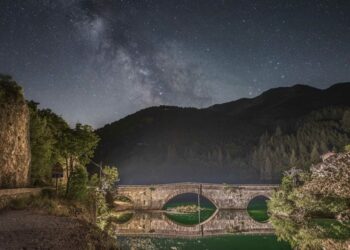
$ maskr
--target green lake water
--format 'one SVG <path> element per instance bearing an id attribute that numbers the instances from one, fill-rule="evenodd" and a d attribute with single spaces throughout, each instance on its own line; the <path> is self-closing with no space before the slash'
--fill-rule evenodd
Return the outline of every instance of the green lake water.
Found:
<path id="1" fill-rule="evenodd" d="M 185 225 L 193 225 L 198 224 L 199 220 L 203 222 L 210 218 L 217 208 L 212 204 L 210 203 L 206 203 L 201 206 L 200 218 L 198 212 L 192 213 L 167 213 L 167 217 L 177 223 Z M 267 204 L 265 198 L 259 198 L 257 199 L 253 199 L 249 204 L 247 210 L 250 216 L 255 220 L 259 222 L 263 222 L 267 221 L 269 217 L 267 213 Z M 170 203 L 165 206 L 164 210 L 175 208 L 179 206 L 196 205 L 196 202 L 176 202 L 174 203 Z"/>
<path id="2" fill-rule="evenodd" d="M 135 249 L 156 250 L 160 249 L 179 250 L 231 250 L 291 250 L 290 245 L 286 242 L 278 241 L 275 235 L 246 235 L 234 234 L 232 235 L 228 235 L 208 237 L 190 238 L 181 237 L 177 238 L 155 237 L 118 237 L 118 242 L 122 249 Z M 253 200 L 248 206 L 248 214 L 255 220 L 259 222 L 264 222 L 268 220 L 266 200 L 261 198 Z M 166 213 L 167 217 L 177 223 L 189 226 L 198 224 L 199 217 L 197 212 L 193 213 Z M 200 221 L 202 222 L 211 217 L 216 210 L 216 208 L 212 203 L 206 202 L 201 205 L 201 212 Z M 171 210 L 179 206 L 196 205 L 196 202 L 182 201 L 175 201 L 167 204 L 163 209 L 165 210 Z"/>
<path id="3" fill-rule="evenodd" d="M 274 235 L 267 235 L 263 236 L 255 235 L 226 235 L 228 236 L 223 236 L 203 238 L 192 239 L 170 238 L 151 238 L 147 237 L 131 238 L 120 238 L 120 242 L 122 249 L 146 249 L 153 250 L 151 249 L 170 250 L 291 250 L 291 249 L 288 243 L 278 241 Z"/>

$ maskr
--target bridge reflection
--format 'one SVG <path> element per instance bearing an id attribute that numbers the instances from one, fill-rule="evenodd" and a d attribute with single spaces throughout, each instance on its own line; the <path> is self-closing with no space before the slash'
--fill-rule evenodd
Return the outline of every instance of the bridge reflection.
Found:
<path id="1" fill-rule="evenodd" d="M 252 219 L 246 210 L 219 210 L 208 220 L 201 224 L 192 226 L 180 225 L 170 220 L 163 211 L 154 211 L 141 210 L 135 211 L 133 217 L 127 222 L 122 224 L 112 223 L 111 227 L 117 236 L 164 236 L 169 237 L 173 236 L 180 237 L 194 237 L 209 236 L 231 234 L 269 234 L 273 233 L 273 229 L 270 223 L 260 223 Z"/>

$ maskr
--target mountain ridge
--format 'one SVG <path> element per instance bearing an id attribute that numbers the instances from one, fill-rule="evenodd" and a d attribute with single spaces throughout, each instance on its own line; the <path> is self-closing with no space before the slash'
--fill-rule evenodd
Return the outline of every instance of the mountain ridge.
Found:
<path id="1" fill-rule="evenodd" d="M 173 106 L 162 106 L 145 108 L 96 130 L 97 134 L 102 138 L 96 152 L 95 160 L 103 160 L 106 164 L 118 166 L 121 173 L 122 183 L 129 184 L 165 183 L 171 181 L 191 181 L 228 182 L 232 180 L 234 183 L 265 181 L 259 177 L 259 166 L 252 166 L 250 158 L 256 144 L 264 133 L 273 131 L 279 126 L 287 133 L 293 132 L 298 120 L 314 111 L 333 106 L 340 107 L 350 107 L 350 83 L 338 83 L 326 89 L 319 89 L 305 85 L 295 85 L 291 87 L 282 87 L 269 90 L 254 98 L 244 98 L 234 101 L 215 105 L 205 108 L 185 108 Z M 279 176 L 273 176 L 269 181 L 276 181 Z"/>

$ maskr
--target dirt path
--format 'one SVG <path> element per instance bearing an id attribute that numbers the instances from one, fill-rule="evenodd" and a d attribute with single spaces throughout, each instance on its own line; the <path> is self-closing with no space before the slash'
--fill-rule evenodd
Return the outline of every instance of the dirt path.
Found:
<path id="1" fill-rule="evenodd" d="M 59 217 L 50 215 L 40 214 L 32 211 L 22 210 L 15 211 L 4 211 L 0 213 L 0 250 L 15 249 L 105 249 L 98 245 L 98 241 L 87 225 L 77 219 L 65 217 Z"/>

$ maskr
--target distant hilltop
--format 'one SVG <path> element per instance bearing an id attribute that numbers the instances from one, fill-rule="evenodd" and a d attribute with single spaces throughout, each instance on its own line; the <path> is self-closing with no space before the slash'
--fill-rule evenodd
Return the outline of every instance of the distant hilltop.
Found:
<path id="1" fill-rule="evenodd" d="M 292 166 L 307 167 L 318 160 L 323 153 L 334 150 L 342 150 L 344 145 L 349 144 L 350 126 L 345 118 L 350 115 L 350 83 L 340 83 L 323 90 L 304 85 L 298 85 L 271 89 L 254 98 L 246 98 L 202 109 L 167 106 L 152 107 L 139 111 L 120 120 L 104 126 L 96 131 L 101 138 L 94 160 L 119 167 L 122 184 L 141 184 L 192 181 L 224 183 L 273 183 L 279 181 L 281 173 Z"/>

